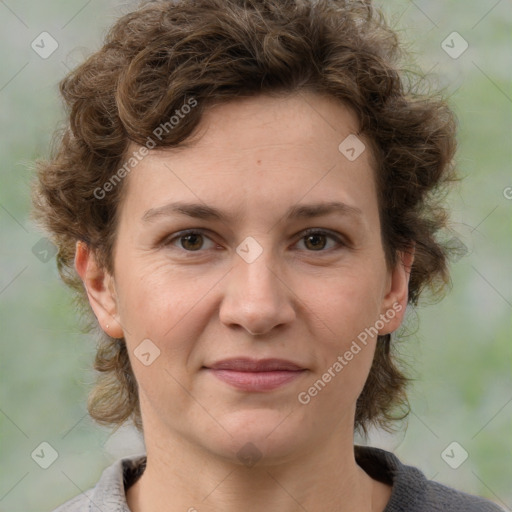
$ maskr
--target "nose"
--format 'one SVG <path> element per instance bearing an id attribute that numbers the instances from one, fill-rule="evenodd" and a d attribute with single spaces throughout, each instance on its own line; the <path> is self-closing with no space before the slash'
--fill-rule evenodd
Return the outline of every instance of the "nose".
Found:
<path id="1" fill-rule="evenodd" d="M 295 311 L 293 307 L 293 293 L 279 273 L 269 251 L 264 251 L 255 261 L 248 263 L 236 255 L 237 261 L 226 277 L 225 292 L 220 309 L 220 320 L 229 327 L 240 326 L 252 335 L 263 335 L 272 331 L 275 327 L 291 323 L 295 317 Z"/>

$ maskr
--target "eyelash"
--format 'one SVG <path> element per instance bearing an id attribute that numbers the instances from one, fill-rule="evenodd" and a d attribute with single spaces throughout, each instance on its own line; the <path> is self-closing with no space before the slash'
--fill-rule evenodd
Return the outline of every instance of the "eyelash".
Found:
<path id="1" fill-rule="evenodd" d="M 314 228 L 309 228 L 300 233 L 299 241 L 311 235 L 323 235 L 336 241 L 340 247 L 328 249 L 323 249 L 316 251 L 306 251 L 313 253 L 325 253 L 345 247 L 349 245 L 333 232 L 322 229 Z M 187 230 L 181 231 L 170 237 L 166 237 L 159 245 L 166 247 L 170 246 L 175 241 L 190 235 L 201 235 L 211 240 L 205 233 L 205 231 L 201 229 L 191 229 Z M 196 251 L 190 251 L 180 247 L 178 249 L 191 254 L 204 252 L 204 250 L 200 249 Z"/>

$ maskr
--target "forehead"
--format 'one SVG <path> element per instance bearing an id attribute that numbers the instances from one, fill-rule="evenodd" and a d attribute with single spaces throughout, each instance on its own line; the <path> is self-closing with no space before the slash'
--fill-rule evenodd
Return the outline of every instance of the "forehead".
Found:
<path id="1" fill-rule="evenodd" d="M 249 212 L 259 211 L 261 215 L 282 205 L 286 209 L 303 199 L 309 202 L 328 201 L 341 201 L 358 208 L 376 202 L 372 160 L 369 147 L 362 137 L 354 136 L 358 131 L 358 119 L 349 108 L 334 98 L 303 92 L 291 96 L 281 97 L 260 96 L 217 105 L 205 112 L 191 147 L 176 149 L 170 148 L 151 151 L 130 174 L 126 201 L 129 208 L 138 212 L 178 199 L 200 202 L 220 208 L 230 208 L 234 216 L 242 216 Z M 355 160 L 352 153 L 346 153 L 347 142 L 357 153 Z"/>

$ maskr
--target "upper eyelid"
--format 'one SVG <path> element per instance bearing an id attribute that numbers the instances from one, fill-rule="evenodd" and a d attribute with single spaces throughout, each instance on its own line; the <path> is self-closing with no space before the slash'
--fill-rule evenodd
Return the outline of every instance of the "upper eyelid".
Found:
<path id="1" fill-rule="evenodd" d="M 307 228 L 294 235 L 295 237 L 299 237 L 298 242 L 304 237 L 311 233 L 320 233 L 331 238 L 341 245 L 348 245 L 348 243 L 344 236 L 334 231 L 324 228 Z M 208 238 L 213 242 L 216 243 L 209 235 L 210 231 L 203 228 L 190 228 L 188 229 L 182 230 L 164 238 L 161 243 L 161 245 L 170 245 L 181 238 L 191 234 L 195 234 L 197 233 L 203 235 Z M 186 251 L 189 252 L 203 252 L 199 250 L 200 251 Z M 320 252 L 327 252 L 325 251 L 317 251 Z"/>

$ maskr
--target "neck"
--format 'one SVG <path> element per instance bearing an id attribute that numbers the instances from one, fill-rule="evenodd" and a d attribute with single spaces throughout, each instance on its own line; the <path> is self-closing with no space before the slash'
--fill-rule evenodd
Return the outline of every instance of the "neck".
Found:
<path id="1" fill-rule="evenodd" d="M 207 451 L 199 451 L 183 439 L 162 442 L 149 435 L 151 442 L 146 442 L 147 464 L 143 475 L 127 492 L 127 501 L 132 512 L 212 512 L 221 510 L 227 512 L 243 510 L 249 512 L 260 512 L 264 510 L 279 510 L 283 512 L 318 512 L 328 510 L 337 510 L 341 512 L 380 512 L 384 509 L 390 494 L 390 488 L 371 479 L 356 463 L 352 442 L 342 444 L 341 436 L 328 443 L 312 447 L 305 453 L 285 462 L 278 463 L 261 460 L 252 467 L 241 465 L 217 456 Z"/>

